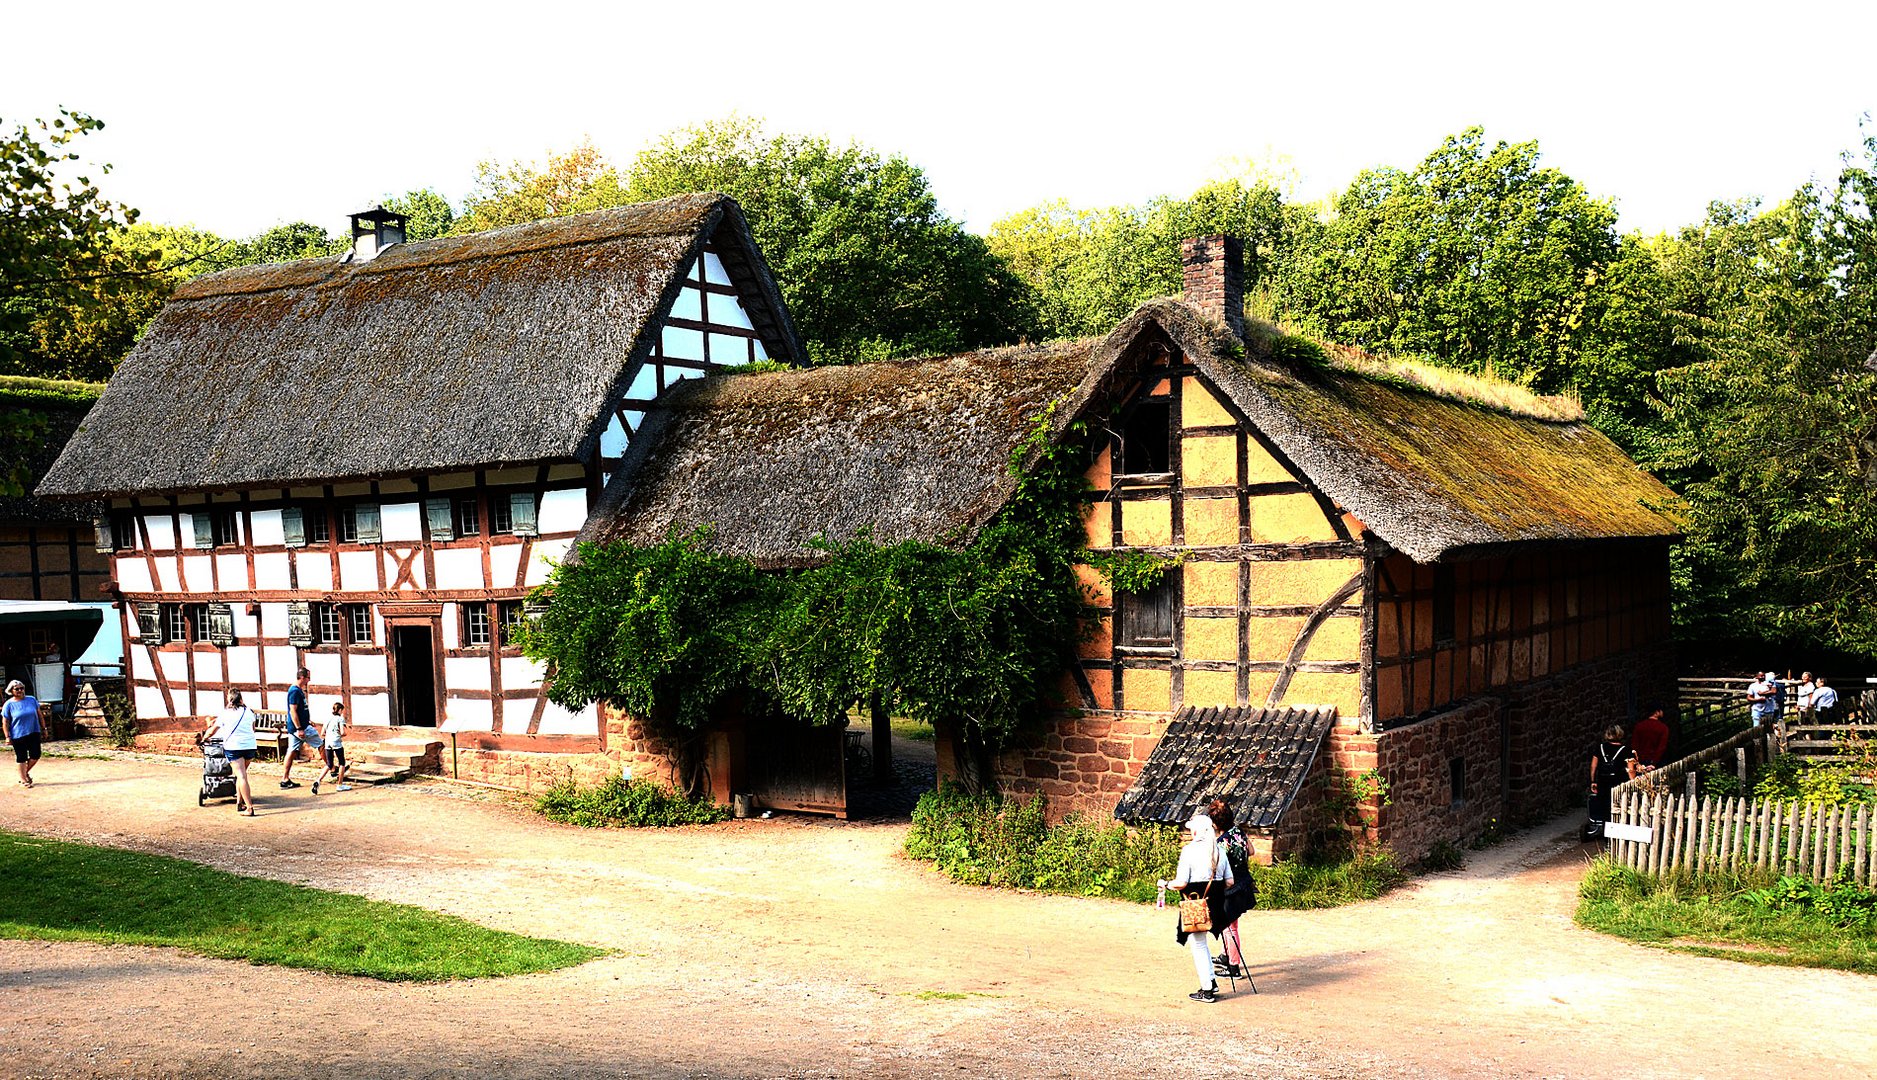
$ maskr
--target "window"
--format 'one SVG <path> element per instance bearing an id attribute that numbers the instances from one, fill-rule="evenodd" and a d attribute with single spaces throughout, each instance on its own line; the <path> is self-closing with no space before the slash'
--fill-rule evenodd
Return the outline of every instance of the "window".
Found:
<path id="1" fill-rule="evenodd" d="M 310 544 L 326 544 L 331 542 L 331 528 L 326 506 L 320 506 L 304 510 L 306 540 Z"/>
<path id="2" fill-rule="evenodd" d="M 336 645 L 342 642 L 342 612 L 338 606 L 331 604 L 316 604 L 313 609 L 314 622 L 313 631 L 314 645 Z"/>
<path id="3" fill-rule="evenodd" d="M 1451 804 L 1457 806 L 1465 802 L 1465 765 L 1463 757 L 1453 757 L 1449 763 Z"/>
<path id="4" fill-rule="evenodd" d="M 1122 595 L 1117 598 L 1118 644 L 1129 647 L 1168 648 L 1172 646 L 1176 587 L 1175 580 L 1169 575 L 1160 584 L 1142 592 Z"/>
<path id="5" fill-rule="evenodd" d="M 240 538 L 236 511 L 217 511 L 212 514 L 213 544 L 218 547 L 225 546 L 237 546 L 240 542 Z"/>
<path id="6" fill-rule="evenodd" d="M 1171 403 L 1166 400 L 1145 400 L 1137 403 L 1124 419 L 1122 434 L 1122 449 L 1123 473 L 1128 475 L 1163 474 L 1171 471 Z"/>
<path id="7" fill-rule="evenodd" d="M 339 538 L 342 542 L 355 543 L 376 543 L 381 539 L 380 508 L 376 503 L 357 503 L 340 507 L 338 513 Z"/>
<path id="8" fill-rule="evenodd" d="M 456 535 L 460 537 L 475 536 L 480 535 L 481 531 L 477 500 L 473 496 L 454 500 L 454 522 Z"/>
<path id="9" fill-rule="evenodd" d="M 188 640 L 203 642 L 209 641 L 209 604 L 188 604 L 186 608 L 187 623 L 190 631 Z"/>
<path id="10" fill-rule="evenodd" d="M 489 605 L 480 603 L 467 603 L 463 605 L 464 625 L 464 643 L 466 647 L 488 646 L 491 642 Z"/>
<path id="11" fill-rule="evenodd" d="M 503 645 L 510 645 L 514 642 L 513 633 L 526 619 L 524 603 L 520 601 L 502 601 L 497 606 L 497 616 Z"/>
<path id="12" fill-rule="evenodd" d="M 1456 591 L 1454 566 L 1450 564 L 1436 564 L 1434 568 L 1433 606 L 1432 617 L 1434 645 L 1438 648 L 1452 647 L 1456 641 Z"/>
<path id="13" fill-rule="evenodd" d="M 189 640 L 189 628 L 188 617 L 182 605 L 168 604 L 162 606 L 163 626 L 163 642 L 185 642 Z"/>
<path id="14" fill-rule="evenodd" d="M 512 505 L 506 497 L 498 495 L 490 498 L 490 530 L 492 534 L 499 535 L 512 534 L 514 530 L 512 511 Z"/>
<path id="15" fill-rule="evenodd" d="M 119 550 L 134 549 L 137 545 L 137 532 L 135 515 L 120 513 L 111 515 L 110 524 L 114 547 Z"/>
<path id="16" fill-rule="evenodd" d="M 370 605 L 360 604 L 344 605 L 350 640 L 354 644 L 370 644 L 374 641 L 373 630 L 372 609 Z"/>
<path id="17" fill-rule="evenodd" d="M 492 494 L 489 499 L 491 524 L 491 533 L 499 535 L 507 534 L 529 536 L 538 535 L 536 495 L 532 492 L 515 492 L 504 494 Z"/>

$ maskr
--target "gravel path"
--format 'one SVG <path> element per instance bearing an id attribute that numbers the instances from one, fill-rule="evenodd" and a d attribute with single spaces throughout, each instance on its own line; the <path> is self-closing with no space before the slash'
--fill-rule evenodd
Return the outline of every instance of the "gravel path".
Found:
<path id="1" fill-rule="evenodd" d="M 617 953 L 566 972 L 471 983 L 396 985 L 203 959 L 165 950 L 0 941 L 0 1076 L 647 1076 L 906 1077 L 931 1075 L 1421 1077 L 1471 1076 L 1778 1077 L 1866 1077 L 1877 1054 L 1877 979 L 1835 972 L 1756 967 L 1644 949 L 1575 928 L 1569 919 L 1583 856 L 1564 821 L 1475 856 L 1466 870 L 1423 879 L 1381 901 L 1324 912 L 1253 912 L 1244 923 L 1259 988 L 1206 1007 L 1185 1000 L 1193 979 L 1166 912 L 1124 903 L 962 888 L 897 855 L 905 825 L 789 817 L 680 830 L 590 831 L 545 824 L 511 799 L 431 782 L 322 796 L 278 791 L 262 772 L 260 818 L 194 805 L 194 769 L 157 761 L 48 759 L 38 788 L 0 790 L 0 827 L 180 855 L 224 868 L 422 905 L 506 929 L 603 945 Z M 300 1032 L 277 1039 L 281 1011 L 295 1016 Z"/>

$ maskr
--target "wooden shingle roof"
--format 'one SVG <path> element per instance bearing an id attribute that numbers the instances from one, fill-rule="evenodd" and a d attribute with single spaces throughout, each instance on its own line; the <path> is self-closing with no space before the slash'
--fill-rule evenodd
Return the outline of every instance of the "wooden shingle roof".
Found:
<path id="1" fill-rule="evenodd" d="M 1228 798 L 1241 825 L 1253 829 L 1273 826 L 1295 798 L 1337 714 L 1333 705 L 1267 709 L 1255 707 L 1184 709 L 1174 717 L 1136 781 L 1116 806 L 1115 817 L 1126 822 L 1182 824 L 1215 797 Z"/>

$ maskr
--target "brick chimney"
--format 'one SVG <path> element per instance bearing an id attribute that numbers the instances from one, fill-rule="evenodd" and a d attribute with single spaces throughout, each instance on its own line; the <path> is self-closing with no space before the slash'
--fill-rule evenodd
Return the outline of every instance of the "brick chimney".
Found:
<path id="1" fill-rule="evenodd" d="M 1236 336 L 1243 338 L 1245 331 L 1244 315 L 1243 241 L 1236 237 L 1214 235 L 1186 239 L 1182 242 L 1183 296 L 1185 301 L 1225 323 Z"/>

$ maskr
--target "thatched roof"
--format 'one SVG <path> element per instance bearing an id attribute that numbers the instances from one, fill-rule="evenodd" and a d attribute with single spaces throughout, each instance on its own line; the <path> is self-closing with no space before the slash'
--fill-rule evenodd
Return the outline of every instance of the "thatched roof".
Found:
<path id="1" fill-rule="evenodd" d="M 1089 342 L 991 350 L 934 359 L 875 363 L 695 380 L 666 391 L 631 444 L 617 476 L 597 506 L 585 538 L 657 543 L 672 530 L 716 524 L 715 547 L 771 567 L 798 565 L 809 559 L 808 542 L 819 535 L 841 542 L 868 528 L 878 542 L 963 539 L 1001 507 L 1016 485 L 1009 458 L 1049 405 L 1085 381 L 1094 350 Z"/>
<path id="2" fill-rule="evenodd" d="M 714 238 L 729 272 L 757 302 L 745 304 L 772 358 L 797 361 L 803 353 L 784 306 L 736 203 L 724 195 L 690 195 L 484 232 L 393 246 L 365 263 L 334 257 L 219 272 L 182 285 L 114 376 L 97 407 L 39 488 L 40 495 L 93 496 L 240 488 L 399 475 L 512 463 L 586 459 L 682 284 L 681 275 L 706 240 Z"/>
<path id="3" fill-rule="evenodd" d="M 657 542 L 672 530 L 714 526 L 717 547 L 774 567 L 804 563 L 810 538 L 846 539 L 867 528 L 883 543 L 911 538 L 954 544 L 965 542 L 1009 497 L 1008 456 L 1046 410 L 1058 437 L 1075 417 L 1107 400 L 1161 346 L 1177 348 L 1313 483 L 1392 546 L 1425 563 L 1498 544 L 1674 536 L 1673 495 L 1590 426 L 1442 396 L 1405 382 L 1327 364 L 1282 362 L 1247 350 L 1222 327 L 1186 303 L 1163 299 L 1145 304 L 1105 338 L 909 361 L 700 380 L 669 393 L 653 411 L 595 512 L 584 538 Z"/>

